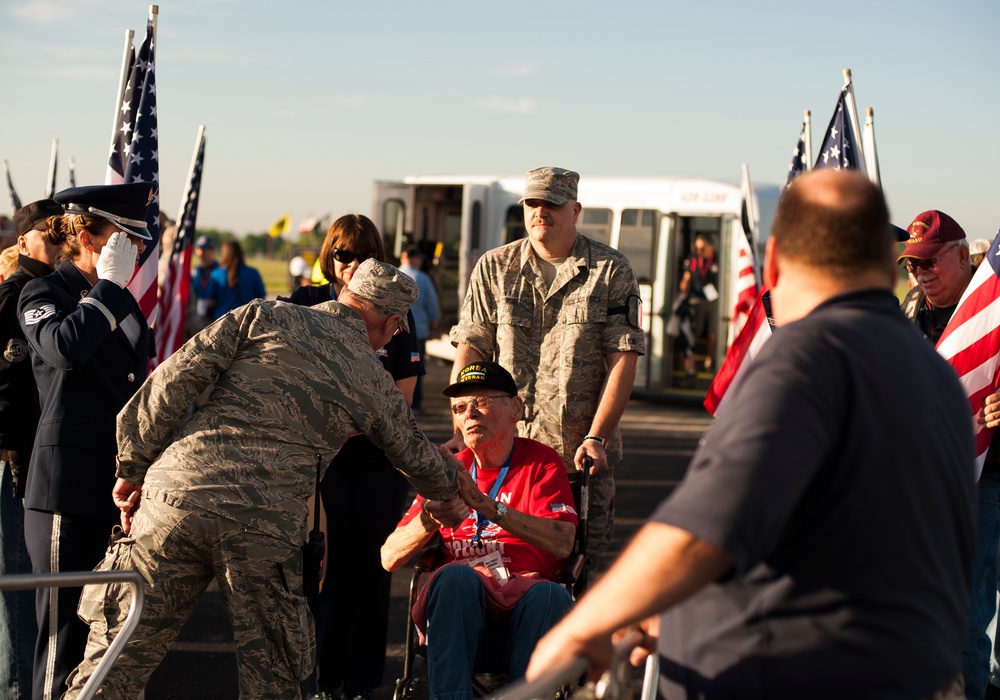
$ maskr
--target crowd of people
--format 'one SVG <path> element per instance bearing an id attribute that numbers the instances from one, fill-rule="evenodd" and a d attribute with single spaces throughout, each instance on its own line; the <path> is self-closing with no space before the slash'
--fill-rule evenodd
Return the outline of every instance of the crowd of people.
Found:
<path id="1" fill-rule="evenodd" d="M 471 673 L 483 667 L 533 679 L 556 662 L 584 654 L 596 675 L 608 664 L 613 635 L 632 627 L 644 631 L 644 650 L 660 654 L 660 695 L 667 698 L 983 698 L 991 695 L 988 623 L 996 612 L 1000 534 L 1000 454 L 990 455 L 976 484 L 968 403 L 954 371 L 933 349 L 971 278 L 974 263 L 964 230 L 935 209 L 915 216 L 902 252 L 881 191 L 857 173 L 826 170 L 800 176 L 786 190 L 778 206 L 763 265 L 777 328 L 698 447 L 685 477 L 611 566 L 577 602 L 558 580 L 577 539 L 578 511 L 571 486 L 586 468 L 591 476 L 587 550 L 594 563 L 612 540 L 616 472 L 624 454 L 619 426 L 645 346 L 636 278 L 624 254 L 579 234 L 578 173 L 546 166 L 528 172 L 522 201 L 527 237 L 485 253 L 476 264 L 451 340 L 457 351 L 447 395 L 456 433 L 444 446 L 431 445 L 414 418 L 425 342 L 436 331 L 437 302 L 419 245 L 407 249 L 400 269 L 386 262 L 382 236 L 368 217 L 346 214 L 331 225 L 317 260 L 328 284 L 299 286 L 288 299 L 264 300 L 263 284 L 235 241 L 224 242 L 216 264 L 212 239 L 196 240 L 192 338 L 146 377 L 151 333 L 127 286 L 148 235 L 144 216 L 155 191 L 147 184 L 71 188 L 16 212 L 17 268 L 0 286 L 0 471 L 1 573 L 136 569 L 147 583 L 141 623 L 101 686 L 105 697 L 137 697 L 209 584 L 217 581 L 233 627 L 241 698 L 371 698 L 384 681 L 390 575 L 437 538 L 445 561 L 423 586 L 412 617 L 426 643 L 431 700 L 471 699 Z M 76 698 L 127 618 L 129 597 L 113 584 L 4 594 L 0 617 L 0 690 L 9 697 Z M 680 279 L 700 335 L 709 335 L 719 271 L 713 241 L 701 235 Z M 319 500 L 329 534 L 325 580 L 318 596 L 305 598 L 311 497 Z M 990 428 L 1000 426 L 1000 394 L 988 396 L 977 420 Z M 892 292 L 902 263 L 917 283 L 901 305 Z"/>

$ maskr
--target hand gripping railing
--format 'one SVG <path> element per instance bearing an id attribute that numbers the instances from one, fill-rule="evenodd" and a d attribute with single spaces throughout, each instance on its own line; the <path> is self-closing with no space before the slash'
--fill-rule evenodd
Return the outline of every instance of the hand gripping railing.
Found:
<path id="1" fill-rule="evenodd" d="M 139 624 L 144 604 L 144 581 L 140 574 L 134 571 L 108 571 L 92 572 L 11 575 L 0 577 L 0 591 L 45 588 L 81 587 L 92 583 L 127 583 L 132 585 L 133 593 L 128 614 L 120 631 L 112 642 L 79 695 L 78 700 L 90 700 L 95 694 L 129 639 Z"/>
<path id="2" fill-rule="evenodd" d="M 562 686 L 576 683 L 590 667 L 586 657 L 578 656 L 573 659 L 557 665 L 531 682 L 521 681 L 501 690 L 492 700 L 532 700 L 555 697 Z M 611 663 L 594 688 L 591 696 L 601 700 L 631 700 L 632 690 L 630 681 L 631 671 L 629 664 L 629 656 L 632 650 L 643 642 L 644 635 L 636 629 L 624 636 L 614 647 Z M 651 700 L 655 699 L 658 670 L 658 656 L 653 652 L 647 659 L 642 692 L 639 700 Z"/>

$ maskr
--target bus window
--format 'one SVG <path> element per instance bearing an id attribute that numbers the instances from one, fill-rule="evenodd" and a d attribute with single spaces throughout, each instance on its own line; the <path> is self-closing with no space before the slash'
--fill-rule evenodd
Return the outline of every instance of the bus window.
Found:
<path id="1" fill-rule="evenodd" d="M 655 249 L 654 245 L 657 212 L 653 210 L 645 210 L 627 209 L 622 212 L 618 249 L 628 258 L 639 283 L 651 283 Z"/>
<path id="2" fill-rule="evenodd" d="M 508 208 L 504 226 L 504 235 L 503 239 L 505 243 L 510 243 L 526 237 L 527 233 L 524 223 L 523 214 L 523 207 L 520 205 L 513 205 Z"/>
<path id="3" fill-rule="evenodd" d="M 398 259 L 402 251 L 404 234 L 405 205 L 401 199 L 388 199 L 383 203 L 382 212 L 382 227 L 383 245 L 386 251 L 391 251 L 392 255 Z"/>
<path id="4" fill-rule="evenodd" d="M 577 224 L 577 231 L 588 238 L 609 245 L 610 243 L 612 218 L 613 214 L 611 210 L 607 209 L 593 209 L 583 208 Z"/>
<path id="5" fill-rule="evenodd" d="M 471 248 L 478 251 L 480 248 L 482 236 L 482 216 L 481 214 L 482 206 L 479 201 L 475 201 L 472 205 L 470 230 L 471 234 L 470 245 Z"/>

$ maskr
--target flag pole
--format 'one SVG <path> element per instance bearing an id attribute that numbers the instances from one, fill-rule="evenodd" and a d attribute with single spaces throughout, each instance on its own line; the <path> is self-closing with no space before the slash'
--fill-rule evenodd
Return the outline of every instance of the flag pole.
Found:
<path id="1" fill-rule="evenodd" d="M 71 156 L 68 161 L 69 181 L 70 187 L 76 187 L 75 170 L 75 158 Z"/>
<path id="2" fill-rule="evenodd" d="M 176 220 L 179 233 L 179 228 L 184 224 L 184 216 L 190 195 L 192 181 L 196 166 L 201 144 L 204 138 L 205 130 L 205 125 L 201 124 L 199 127 L 195 145 L 184 190 L 182 195 L 179 213 Z"/>
<path id="3" fill-rule="evenodd" d="M 804 146 L 805 150 L 806 168 L 807 172 L 811 170 L 813 164 L 811 142 L 811 110 L 804 109 L 803 128 L 805 135 Z"/>
<path id="4" fill-rule="evenodd" d="M 45 198 L 51 198 L 55 193 L 57 159 L 58 143 L 58 138 L 54 138 L 52 144 L 52 148 L 46 188 L 45 193 Z"/>
<path id="5" fill-rule="evenodd" d="M 149 18 L 152 24 L 153 31 L 152 44 L 155 52 L 157 45 L 158 9 L 158 5 L 149 5 Z"/>
<path id="6" fill-rule="evenodd" d="M 865 142 L 863 147 L 866 158 L 869 177 L 873 183 L 881 189 L 879 161 L 877 151 L 874 132 L 873 113 L 873 109 L 869 106 L 866 110 L 866 119 L 863 136 Z"/>
<path id="7" fill-rule="evenodd" d="M 863 140 L 856 109 L 852 78 L 852 74 L 850 69 L 843 69 L 843 75 L 845 82 L 846 93 L 845 100 L 851 125 L 859 147 L 862 152 L 859 158 L 860 171 L 868 177 L 865 151 L 862 142 Z"/>

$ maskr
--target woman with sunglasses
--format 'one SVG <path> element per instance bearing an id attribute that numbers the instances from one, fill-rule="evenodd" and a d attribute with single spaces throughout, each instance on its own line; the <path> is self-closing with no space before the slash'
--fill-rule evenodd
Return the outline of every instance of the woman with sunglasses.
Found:
<path id="1" fill-rule="evenodd" d="M 317 684 L 308 697 L 372 698 L 372 691 L 383 683 L 391 576 L 381 566 L 380 547 L 394 529 L 408 503 L 409 484 L 392 466 L 387 457 L 364 436 L 349 439 L 331 463 L 320 485 L 327 521 L 328 568 L 348 566 L 351 574 L 327 577 L 321 594 L 310 602 L 317 626 Z M 365 216 L 350 214 L 338 218 L 329 229 L 320 250 L 319 265 L 329 284 L 299 287 L 291 296 L 291 302 L 310 306 L 336 298 L 365 259 L 385 260 L 382 238 L 373 222 Z M 418 376 L 425 373 L 415 334 L 404 330 L 397 333 L 379 353 L 379 359 L 410 403 Z M 415 328 L 413 317 L 408 313 L 409 328 Z"/>

